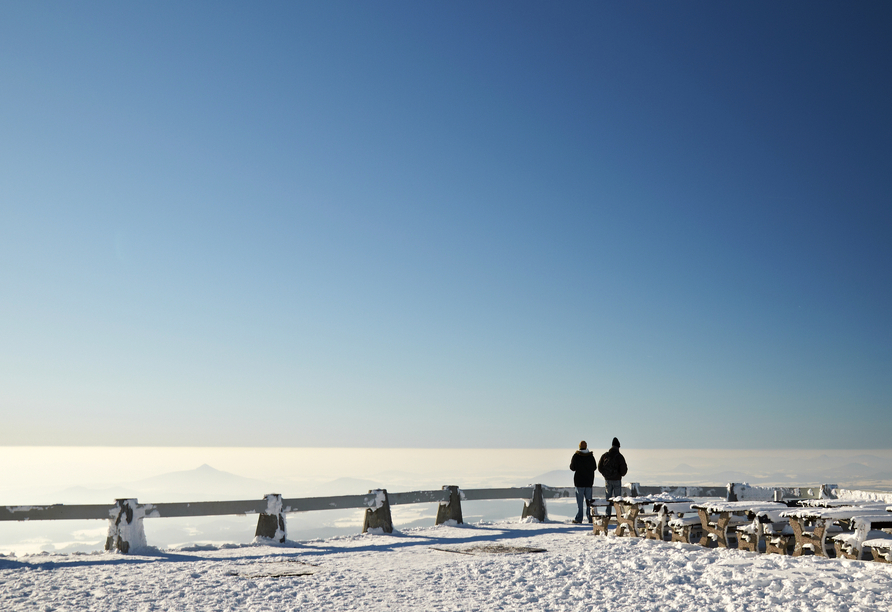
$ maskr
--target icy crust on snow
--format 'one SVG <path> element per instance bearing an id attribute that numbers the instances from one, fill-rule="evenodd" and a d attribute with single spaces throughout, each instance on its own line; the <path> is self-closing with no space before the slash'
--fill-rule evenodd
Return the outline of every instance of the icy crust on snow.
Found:
<path id="1" fill-rule="evenodd" d="M 840 498 L 892 504 L 892 493 L 875 492 L 843 489 L 837 489 L 836 496 Z"/>
<path id="2" fill-rule="evenodd" d="M 359 535 L 295 543 L 281 547 L 247 546 L 230 549 L 169 551 L 150 555 L 44 555 L 0 558 L 0 609 L 5 610 L 312 610 L 494 610 L 695 612 L 702 611 L 840 611 L 863 612 L 892 609 L 892 565 L 814 557 L 795 558 L 640 539 L 592 536 L 588 530 L 566 524 L 513 522 L 405 530 L 403 534 Z M 447 555 L 433 548 L 487 544 L 547 549 L 537 554 Z M 310 568 L 309 575 L 290 575 L 281 568 Z"/>

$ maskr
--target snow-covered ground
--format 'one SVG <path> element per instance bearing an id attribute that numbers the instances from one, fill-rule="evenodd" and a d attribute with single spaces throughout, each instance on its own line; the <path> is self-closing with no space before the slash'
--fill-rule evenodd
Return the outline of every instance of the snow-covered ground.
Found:
<path id="1" fill-rule="evenodd" d="M 150 550 L 127 556 L 103 553 L 0 556 L 0 610 L 270 610 L 530 610 L 789 611 L 892 610 L 892 565 L 810 557 L 794 558 L 625 538 L 592 536 L 588 527 L 557 523 L 521 523 L 513 521 L 410 529 L 391 535 L 356 535 L 271 546 L 190 547 L 173 550 Z M 494 546 L 542 548 L 546 551 L 510 554 L 481 549 Z"/>

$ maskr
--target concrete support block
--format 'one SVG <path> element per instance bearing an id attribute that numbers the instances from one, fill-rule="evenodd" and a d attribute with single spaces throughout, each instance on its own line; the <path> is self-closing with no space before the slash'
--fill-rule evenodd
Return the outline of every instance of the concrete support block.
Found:
<path id="1" fill-rule="evenodd" d="M 738 497 L 736 488 L 737 488 L 738 483 L 727 483 L 727 502 L 734 502 L 738 501 Z"/>
<path id="2" fill-rule="evenodd" d="M 821 486 L 820 499 L 835 499 L 837 496 L 836 489 L 838 489 L 838 484 L 822 484 Z"/>
<path id="3" fill-rule="evenodd" d="M 255 541 L 259 538 L 282 543 L 286 542 L 286 532 L 285 519 L 281 494 L 270 494 L 263 496 L 267 503 L 267 510 L 259 515 L 255 535 Z"/>
<path id="4" fill-rule="evenodd" d="M 533 496 L 531 500 L 525 503 L 522 513 L 522 519 L 532 517 L 543 523 L 547 518 L 547 512 L 542 490 L 542 484 L 535 484 L 534 489 Z"/>
<path id="5" fill-rule="evenodd" d="M 439 525 L 451 520 L 459 524 L 463 524 L 463 520 L 459 487 L 457 486 L 443 486 L 443 490 L 448 490 L 450 493 L 449 501 L 440 501 L 435 524 Z"/>
<path id="6" fill-rule="evenodd" d="M 380 530 L 386 533 L 393 533 L 393 526 L 389 501 L 386 489 L 378 489 L 376 490 L 370 490 L 369 493 L 375 495 L 375 499 L 371 502 L 365 513 L 363 528 L 363 533 L 373 530 Z"/>
<path id="7" fill-rule="evenodd" d="M 146 538 L 143 523 L 144 511 L 139 507 L 137 499 L 117 499 L 115 507 L 110 511 L 109 527 L 104 550 L 126 554 L 147 546 Z"/>
<path id="8" fill-rule="evenodd" d="M 625 494 L 630 497 L 635 497 L 639 496 L 640 487 L 640 483 L 633 482 L 623 485 L 623 489 L 627 489 L 626 490 Z"/>

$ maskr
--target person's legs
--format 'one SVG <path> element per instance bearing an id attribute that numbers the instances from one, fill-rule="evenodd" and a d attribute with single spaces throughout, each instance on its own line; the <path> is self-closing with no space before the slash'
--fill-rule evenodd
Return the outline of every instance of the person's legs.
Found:
<path id="1" fill-rule="evenodd" d="M 575 491 L 578 509 L 576 516 L 574 520 L 575 523 L 581 523 L 583 515 L 584 493 L 585 488 L 581 487 L 576 487 Z"/>
<path id="2" fill-rule="evenodd" d="M 593 491 L 592 487 L 584 487 L 583 490 L 583 494 L 586 501 L 586 513 L 588 522 L 592 524 L 591 506 Z"/>
<path id="3" fill-rule="evenodd" d="M 622 494 L 622 489 L 621 480 L 605 480 L 605 496 L 608 501 L 614 497 L 620 497 Z M 612 516 L 612 504 L 608 503 L 607 510 L 607 515 Z"/>

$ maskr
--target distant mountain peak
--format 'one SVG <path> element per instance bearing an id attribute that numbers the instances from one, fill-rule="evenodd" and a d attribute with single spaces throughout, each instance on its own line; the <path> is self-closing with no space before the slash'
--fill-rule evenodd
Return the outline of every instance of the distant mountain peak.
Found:
<path id="1" fill-rule="evenodd" d="M 699 470 L 688 464 L 684 463 L 680 463 L 674 468 L 669 472 L 680 473 L 695 473 Z"/>

